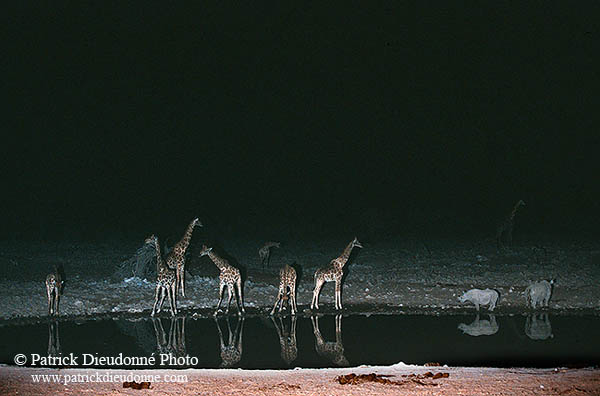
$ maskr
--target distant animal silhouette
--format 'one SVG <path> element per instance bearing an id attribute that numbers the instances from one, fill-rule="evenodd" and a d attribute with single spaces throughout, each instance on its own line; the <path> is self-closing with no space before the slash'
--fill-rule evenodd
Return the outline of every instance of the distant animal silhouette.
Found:
<path id="1" fill-rule="evenodd" d="M 284 297 L 288 292 L 289 288 L 289 297 L 291 309 L 291 314 L 294 315 L 297 313 L 296 296 L 296 277 L 297 279 L 296 271 L 294 268 L 286 264 L 280 270 L 280 281 L 277 299 L 274 306 L 269 315 L 273 315 L 277 307 L 278 303 L 280 303 L 279 308 L 279 312 L 281 312 L 283 305 Z"/>
<path id="2" fill-rule="evenodd" d="M 496 241 L 498 250 L 502 247 L 504 247 L 502 243 L 502 238 L 505 238 L 508 246 L 512 246 L 512 237 L 514 225 L 514 219 L 518 209 L 522 206 L 525 206 L 525 202 L 523 200 L 519 200 L 515 205 L 509 215 L 498 223 L 496 230 Z"/>
<path id="3" fill-rule="evenodd" d="M 262 267 L 264 268 L 270 264 L 271 250 L 273 248 L 279 248 L 280 246 L 280 242 L 267 241 L 258 251 L 260 259 L 261 257 Z"/>
<path id="4" fill-rule="evenodd" d="M 59 303 L 62 292 L 64 281 L 59 270 L 55 264 L 54 268 L 54 272 L 47 275 L 45 282 L 47 294 L 48 306 L 48 315 L 59 315 Z"/>
<path id="5" fill-rule="evenodd" d="M 238 309 L 238 314 L 245 313 L 242 289 L 242 283 L 240 271 L 236 268 L 229 264 L 227 260 L 214 253 L 212 247 L 208 247 L 204 244 L 200 253 L 200 257 L 207 255 L 220 270 L 220 274 L 219 299 L 217 307 L 215 311 L 215 316 L 218 312 L 222 301 L 225 286 L 228 290 L 228 299 L 226 313 L 229 312 L 230 303 L 233 296 L 236 295 L 236 302 Z"/>
<path id="6" fill-rule="evenodd" d="M 202 224 L 200 223 L 198 218 L 194 218 L 189 224 L 181 240 L 175 244 L 173 248 L 167 256 L 166 263 L 168 267 L 176 271 L 176 291 L 175 295 L 177 296 L 177 291 L 181 289 L 181 295 L 185 297 L 185 284 L 184 280 L 185 274 L 185 254 L 190 242 L 193 231 L 196 226 L 202 227 Z"/>
<path id="7" fill-rule="evenodd" d="M 315 285 L 311 305 L 311 309 L 318 309 L 318 302 L 321 289 L 326 282 L 335 282 L 335 310 L 342 309 L 341 289 L 342 285 L 343 269 L 344 266 L 347 262 L 354 247 L 362 248 L 362 246 L 356 237 L 347 245 L 347 246 L 339 257 L 330 261 L 330 262 L 327 266 L 317 270 L 314 275 Z"/>
<path id="8" fill-rule="evenodd" d="M 338 366 L 348 366 L 349 362 L 344 355 L 344 347 L 342 341 L 342 331 L 341 327 L 342 315 L 336 315 L 335 319 L 336 327 L 336 342 L 325 342 L 319 329 L 318 316 L 311 316 L 311 320 L 313 324 L 313 331 L 315 338 L 315 349 L 318 354 Z"/>
<path id="9" fill-rule="evenodd" d="M 479 305 L 488 305 L 489 311 L 493 311 L 496 305 L 499 295 L 497 291 L 492 289 L 488 288 L 484 290 L 478 289 L 472 289 L 466 292 L 461 296 L 457 299 L 462 303 L 468 301 L 472 302 L 475 306 L 477 311 L 479 311 Z"/>
<path id="10" fill-rule="evenodd" d="M 487 316 L 489 316 L 489 320 L 481 320 L 478 313 L 475 319 L 471 324 L 460 323 L 457 328 L 464 332 L 463 333 L 473 336 L 492 335 L 498 332 L 499 326 L 496 321 L 495 315 L 491 314 Z"/>
<path id="11" fill-rule="evenodd" d="M 177 315 L 176 298 L 176 271 L 168 267 L 165 263 L 161 255 L 161 251 L 158 239 L 155 235 L 152 235 L 145 240 L 145 243 L 153 247 L 156 251 L 157 267 L 157 280 L 154 303 L 151 316 L 155 316 L 155 314 L 160 312 L 164 301 L 164 297 L 168 296 L 172 316 Z"/>
<path id="12" fill-rule="evenodd" d="M 525 333 L 530 339 L 535 340 L 545 340 L 549 338 L 553 338 L 552 329 L 548 314 L 544 313 L 536 314 L 529 314 L 526 320 L 525 329 Z"/>
<path id="13" fill-rule="evenodd" d="M 552 286 L 554 283 L 553 279 L 549 281 L 544 280 L 533 283 L 528 286 L 525 290 L 525 294 L 527 305 L 534 309 L 539 305 L 541 307 L 547 307 L 552 293 Z"/>

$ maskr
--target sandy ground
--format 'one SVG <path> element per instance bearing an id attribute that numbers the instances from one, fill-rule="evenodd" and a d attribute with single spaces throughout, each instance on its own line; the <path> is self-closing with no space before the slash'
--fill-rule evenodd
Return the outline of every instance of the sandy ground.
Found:
<path id="1" fill-rule="evenodd" d="M 126 395 L 150 394 L 155 395 L 279 395 L 471 395 L 600 395 L 600 369 L 512 369 L 428 367 L 398 364 L 390 367 L 363 367 L 351 369 L 327 369 L 315 370 L 305 369 L 281 371 L 277 370 L 256 371 L 240 370 L 145 370 L 137 371 L 115 370 L 91 370 L 69 369 L 62 370 L 0 367 L 0 395 Z M 107 375 L 124 375 L 115 382 L 48 383 L 41 384 L 33 382 L 32 375 L 59 374 L 66 378 L 84 380 L 88 377 Z M 350 373 L 363 374 L 374 373 L 391 376 L 386 378 L 402 384 L 365 383 L 356 385 L 337 383 L 336 377 Z M 157 376 L 162 379 L 180 380 L 187 381 L 174 383 L 152 382 L 150 390 L 124 389 L 122 379 L 129 380 L 126 375 L 136 375 Z M 449 373 L 449 378 L 411 380 L 413 374 L 421 375 L 429 371 L 433 373 Z"/>
<path id="2" fill-rule="evenodd" d="M 470 288 L 496 288 L 501 295 L 497 308 L 498 312 L 520 312 L 527 308 L 523 292 L 532 280 L 557 278 L 549 309 L 600 313 L 600 288 L 597 281 L 600 277 L 600 243 L 543 240 L 539 238 L 515 245 L 512 250 L 497 252 L 492 240 L 440 240 L 424 242 L 397 238 L 365 244 L 364 248 L 356 252 L 347 266 L 343 290 L 344 312 L 364 311 L 364 306 L 394 310 L 413 309 L 442 312 L 474 307 L 458 303 L 457 297 Z M 44 279 L 53 263 L 63 262 L 68 281 L 61 303 L 61 317 L 75 317 L 125 313 L 149 314 L 153 301 L 154 279 L 131 278 L 119 280 L 110 277 L 117 265 L 134 254 L 140 242 L 120 244 L 114 242 L 90 244 L 46 243 L 30 244 L 0 241 L 0 260 L 5 271 L 0 283 L 0 319 L 28 318 L 35 320 L 47 315 Z M 246 308 L 255 313 L 267 313 L 277 294 L 278 270 L 281 265 L 296 262 L 302 270 L 297 299 L 301 311 L 305 311 L 311 299 L 314 271 L 339 255 L 347 242 L 343 240 L 284 243 L 280 249 L 274 249 L 270 268 L 262 269 L 257 252 L 261 240 L 233 240 L 221 249 L 247 269 L 248 276 L 244 288 Z M 216 306 L 218 295 L 218 270 L 211 261 L 196 254 L 199 242 L 190 247 L 187 262 L 186 297 L 178 297 L 178 306 L 185 312 L 197 311 L 203 314 Z M 333 304 L 333 286 L 327 283 L 321 295 L 321 307 L 330 311 Z"/>

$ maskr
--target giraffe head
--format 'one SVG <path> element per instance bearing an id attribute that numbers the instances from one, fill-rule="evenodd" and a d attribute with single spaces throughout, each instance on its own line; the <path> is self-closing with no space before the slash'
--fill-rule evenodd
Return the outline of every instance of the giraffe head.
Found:
<path id="1" fill-rule="evenodd" d="M 156 246 L 158 242 L 158 241 L 157 237 L 154 234 L 145 239 L 145 244 L 151 244 L 149 245 Z"/>
<path id="2" fill-rule="evenodd" d="M 203 245 L 199 255 L 201 257 L 209 254 L 210 251 L 212 251 L 212 247 L 208 247 L 205 245 Z"/>
<path id="3" fill-rule="evenodd" d="M 352 242 L 352 247 L 354 247 L 363 248 L 362 244 L 358 241 L 357 237 L 355 237 Z"/>
<path id="4" fill-rule="evenodd" d="M 523 200 L 519 200 L 516 205 L 518 207 L 522 206 L 526 206 L 525 202 Z"/>
<path id="5" fill-rule="evenodd" d="M 195 226 L 203 227 L 202 223 L 199 220 L 199 218 L 195 218 L 192 222 L 195 228 Z"/>

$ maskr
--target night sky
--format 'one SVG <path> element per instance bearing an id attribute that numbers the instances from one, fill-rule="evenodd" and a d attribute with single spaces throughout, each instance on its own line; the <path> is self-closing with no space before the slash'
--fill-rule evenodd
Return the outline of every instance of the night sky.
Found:
<path id="1" fill-rule="evenodd" d="M 373 5 L 367 2 L 286 3 L 245 3 L 234 6 L 203 2 L 12 2 L 2 5 L 3 45 L 3 154 L 2 238 L 41 239 L 66 238 L 98 239 L 112 233 L 180 232 L 195 215 L 214 230 L 233 230 L 241 235 L 270 234 L 286 228 L 300 235 L 407 235 L 423 233 L 442 236 L 463 233 L 491 236 L 498 217 L 507 214 L 519 198 L 527 203 L 518 220 L 522 231 L 564 234 L 597 233 L 600 210 L 598 180 L 598 138 L 600 130 L 600 2 L 473 2 L 413 1 Z"/>

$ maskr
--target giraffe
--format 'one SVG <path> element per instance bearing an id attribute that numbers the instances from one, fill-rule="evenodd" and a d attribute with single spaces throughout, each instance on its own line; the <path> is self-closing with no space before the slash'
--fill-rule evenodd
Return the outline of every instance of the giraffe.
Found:
<path id="1" fill-rule="evenodd" d="M 276 322 L 275 317 L 270 317 L 276 329 L 280 344 L 281 352 L 281 357 L 286 364 L 289 365 L 297 358 L 298 352 L 296 336 L 296 325 L 297 317 L 292 315 L 291 320 L 290 330 L 286 332 L 286 328 L 281 317 L 278 318 L 279 322 L 280 323 Z"/>
<path id="2" fill-rule="evenodd" d="M 296 279 L 297 277 L 296 270 L 292 267 L 286 264 L 280 270 L 280 281 L 278 294 L 277 299 L 274 306 L 269 315 L 273 315 L 277 307 L 278 303 L 280 303 L 279 310 L 277 311 L 281 312 L 283 307 L 284 297 L 288 292 L 289 287 L 289 297 L 291 305 L 291 314 L 295 316 L 297 311 L 296 298 Z"/>
<path id="3" fill-rule="evenodd" d="M 155 235 L 152 235 L 145 240 L 145 244 L 151 245 L 156 249 L 157 263 L 157 281 L 155 295 L 155 299 L 152 311 L 151 316 L 155 316 L 155 314 L 160 312 L 164 301 L 165 296 L 168 296 L 172 316 L 177 315 L 176 298 L 176 277 L 175 270 L 168 267 L 163 260 L 158 240 Z"/>
<path id="4" fill-rule="evenodd" d="M 48 316 L 59 315 L 59 304 L 60 298 L 64 284 L 64 280 L 62 278 L 61 273 L 55 264 L 54 268 L 54 272 L 47 275 L 45 282 L 47 294 L 48 306 Z"/>
<path id="5" fill-rule="evenodd" d="M 344 349 L 342 341 L 341 323 L 342 315 L 338 314 L 335 318 L 336 328 L 336 342 L 325 342 L 319 330 L 318 316 L 311 316 L 311 320 L 313 325 L 313 330 L 315 337 L 315 348 L 317 353 L 321 356 L 331 361 L 338 366 L 346 366 L 350 364 L 344 355 Z"/>
<path id="6" fill-rule="evenodd" d="M 222 362 L 220 367 L 232 367 L 240 361 L 242 356 L 242 348 L 243 344 L 242 341 L 244 317 L 238 319 L 234 333 L 232 333 L 228 316 L 226 320 L 229 336 L 227 345 L 225 345 L 222 332 L 219 325 L 217 318 L 214 319 L 217 326 L 220 343 L 220 353 Z"/>
<path id="7" fill-rule="evenodd" d="M 177 294 L 178 290 L 181 290 L 181 295 L 185 297 L 184 279 L 185 267 L 185 253 L 189 245 L 193 231 L 196 226 L 202 227 L 202 224 L 200 223 L 198 218 L 194 218 L 189 224 L 181 240 L 174 245 L 167 256 L 166 261 L 168 267 L 176 271 L 176 276 L 175 297 Z"/>
<path id="8" fill-rule="evenodd" d="M 60 342 L 59 331 L 59 325 L 57 320 L 51 320 L 48 324 L 48 330 L 49 334 L 48 343 L 48 356 L 60 356 L 62 353 Z"/>
<path id="9" fill-rule="evenodd" d="M 232 298 L 235 294 L 235 289 L 237 288 L 236 302 L 238 309 L 238 315 L 245 313 L 242 290 L 242 283 L 240 270 L 230 265 L 228 261 L 214 253 L 212 247 L 208 247 L 204 244 L 200 253 L 200 257 L 207 255 L 220 270 L 220 274 L 219 299 L 217 307 L 214 314 L 217 315 L 222 301 L 225 287 L 227 286 L 228 292 L 228 301 L 225 313 L 229 312 L 230 303 Z"/>
<path id="10" fill-rule="evenodd" d="M 497 248 L 499 251 L 502 246 L 502 237 L 505 236 L 508 245 L 512 245 L 512 234 L 514 226 L 514 218 L 518 209 L 522 206 L 525 206 L 525 202 L 523 200 L 519 200 L 515 205 L 509 215 L 503 220 L 498 224 L 496 231 L 496 236 Z"/>
<path id="11" fill-rule="evenodd" d="M 343 273 L 343 268 L 350 256 L 351 252 L 354 247 L 362 248 L 362 246 L 356 237 L 347 245 L 347 246 L 339 257 L 330 261 L 330 263 L 326 266 L 317 270 L 314 275 L 315 283 L 311 305 L 311 309 L 318 309 L 318 302 L 321 289 L 325 282 L 335 282 L 335 309 L 342 309 L 341 294 L 341 285 Z"/>
<path id="12" fill-rule="evenodd" d="M 271 248 L 276 247 L 274 248 L 279 248 L 280 246 L 280 242 L 267 241 L 258 251 L 259 255 L 262 261 L 262 265 L 263 269 L 270 264 L 270 258 Z"/>

